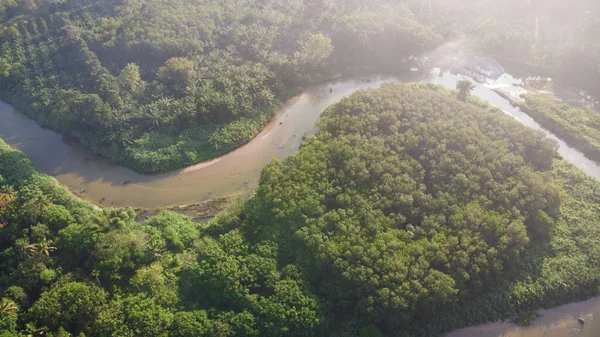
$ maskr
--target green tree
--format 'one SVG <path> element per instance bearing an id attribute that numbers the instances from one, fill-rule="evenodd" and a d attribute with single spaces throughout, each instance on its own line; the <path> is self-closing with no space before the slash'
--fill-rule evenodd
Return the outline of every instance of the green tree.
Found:
<path id="1" fill-rule="evenodd" d="M 9 62 L 5 59 L 0 57 L 0 77 L 8 77 L 10 74 L 11 66 Z"/>
<path id="2" fill-rule="evenodd" d="M 28 296 L 24 289 L 18 286 L 9 286 L 4 292 L 4 297 L 11 300 L 16 302 L 20 307 L 27 307 L 29 302 Z"/>
<path id="3" fill-rule="evenodd" d="M 458 91 L 458 99 L 462 101 L 466 101 L 468 97 L 474 89 L 475 88 L 472 82 L 468 80 L 461 80 L 456 83 L 456 88 Z"/>
<path id="4" fill-rule="evenodd" d="M 126 67 L 122 69 L 120 73 L 118 78 L 120 86 L 123 90 L 131 95 L 135 96 L 139 95 L 146 85 L 146 84 L 142 79 L 140 74 L 140 70 L 139 66 L 133 63 L 129 63 Z"/>
<path id="5" fill-rule="evenodd" d="M 187 58 L 179 57 L 175 57 L 166 61 L 164 66 L 160 67 L 157 74 L 162 83 L 163 83 L 176 92 L 182 93 L 190 82 L 195 77 L 195 73 L 196 66 L 195 62 Z"/>
<path id="6" fill-rule="evenodd" d="M 327 60 L 330 56 L 334 49 L 331 43 L 331 38 L 323 34 L 312 34 L 302 43 L 303 53 L 305 56 L 307 61 L 312 64 L 320 65 Z"/>
<path id="7" fill-rule="evenodd" d="M 101 279 L 108 281 L 116 281 L 125 276 L 130 276 L 139 267 L 142 262 L 147 260 L 149 236 L 140 228 L 126 228 L 128 229 L 112 230 L 102 235 L 100 239 L 96 244 L 92 254 L 95 264 L 95 268 L 99 271 Z"/>
<path id="8" fill-rule="evenodd" d="M 205 336 L 217 336 L 217 332 L 215 328 L 215 323 L 210 320 L 206 311 L 198 311 L 188 312 L 183 311 L 175 313 L 173 323 L 170 330 L 169 335 L 175 337 L 181 337 L 196 336 L 200 337 Z"/>
<path id="9" fill-rule="evenodd" d="M 55 331 L 61 327 L 73 332 L 89 332 L 94 321 L 100 311 L 106 303 L 106 299 L 107 295 L 105 291 L 91 284 L 80 282 L 59 281 L 59 282 L 41 294 L 40 298 L 34 304 L 29 311 L 29 318 L 39 326 L 45 326 Z"/>
<path id="10" fill-rule="evenodd" d="M 57 232 L 71 224 L 76 223 L 76 220 L 66 207 L 60 205 L 56 205 L 54 204 L 49 206 L 45 213 L 43 215 L 44 221 L 42 221 L 50 227 L 52 231 Z"/>
<path id="11" fill-rule="evenodd" d="M 125 297 L 123 300 L 123 310 L 125 317 L 125 323 L 133 332 L 137 336 L 160 337 L 167 337 L 172 323 L 174 319 L 173 313 L 169 310 L 157 304 L 154 299 L 150 298 L 143 294 Z"/>
<path id="12" fill-rule="evenodd" d="M 262 331 L 266 331 L 268 336 L 279 336 L 283 335 L 298 336 L 306 336 L 315 335 L 318 327 L 320 326 L 321 320 L 320 304 L 317 298 L 309 294 L 299 285 L 297 280 L 289 279 L 285 279 L 277 282 L 274 286 L 274 291 L 271 296 L 261 298 L 259 306 L 261 311 L 260 314 L 262 317 L 261 321 L 264 325 Z"/>
<path id="13" fill-rule="evenodd" d="M 172 251 L 183 251 L 186 247 L 190 247 L 191 243 L 198 238 L 200 233 L 196 224 L 187 217 L 170 211 L 166 211 L 160 213 L 146 222 L 146 225 L 158 230 L 160 234 L 166 241 L 168 249 Z"/>
<path id="14" fill-rule="evenodd" d="M 178 290 L 176 275 L 166 270 L 159 263 L 155 263 L 147 267 L 143 267 L 137 270 L 135 275 L 130 282 L 132 286 L 136 288 L 139 292 L 144 293 L 155 299 L 157 303 L 166 307 L 173 307 L 177 305 L 179 301 Z"/>

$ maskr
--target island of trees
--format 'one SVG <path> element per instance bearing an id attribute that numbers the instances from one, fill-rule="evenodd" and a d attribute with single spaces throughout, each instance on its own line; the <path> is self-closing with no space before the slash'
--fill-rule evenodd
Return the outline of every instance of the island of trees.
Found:
<path id="1" fill-rule="evenodd" d="M 437 336 L 451 329 L 510 316 L 514 313 L 596 295 L 600 284 L 600 182 L 588 177 L 558 156 L 555 143 L 487 104 L 473 98 L 429 84 L 394 84 L 358 92 L 328 109 L 318 123 L 319 133 L 307 139 L 297 154 L 282 162 L 275 161 L 264 169 L 258 189 L 250 199 L 207 224 L 197 224 L 182 216 L 167 211 L 148 219 L 137 219 L 132 209 L 100 209 L 76 198 L 52 179 L 35 171 L 23 154 L 0 142 L 0 286 L 0 337 L 41 336 L 360 336 Z"/>

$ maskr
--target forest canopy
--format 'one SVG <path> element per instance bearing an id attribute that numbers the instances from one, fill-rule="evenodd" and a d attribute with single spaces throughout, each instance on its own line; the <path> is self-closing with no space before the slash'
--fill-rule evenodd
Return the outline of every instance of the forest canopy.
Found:
<path id="1" fill-rule="evenodd" d="M 264 169 L 259 188 L 249 200 L 207 224 L 197 224 L 182 215 L 166 212 L 148 219 L 139 219 L 131 209 L 99 209 L 74 197 L 50 178 L 35 171 L 24 155 L 0 142 L 0 285 L 4 290 L 1 298 L 0 337 L 16 337 L 30 334 L 52 336 L 437 336 L 451 329 L 502 318 L 521 311 L 550 306 L 597 294 L 600 278 L 599 252 L 600 184 L 557 156 L 555 143 L 474 97 L 459 101 L 458 93 L 429 84 L 393 84 L 358 92 L 328 109 L 320 120 L 318 134 L 306 140 L 299 152 L 283 162 L 275 161 Z"/>
<path id="2" fill-rule="evenodd" d="M 295 0 L 291 1 L 176 0 L 172 1 L 146 0 L 2 0 L 0 6 L 0 97 L 40 123 L 77 140 L 95 152 L 140 172 L 155 173 L 183 167 L 227 152 L 247 142 L 268 123 L 279 103 L 297 92 L 300 87 L 343 73 L 372 71 L 395 72 L 408 69 L 405 63 L 410 57 L 429 51 L 447 41 L 463 41 L 465 49 L 491 55 L 517 68 L 531 70 L 537 75 L 557 77 L 594 91 L 600 86 L 600 47 L 597 40 L 599 6 L 594 0 L 577 0 L 566 5 L 561 1 L 474 0 L 388 1 Z"/>
<path id="3" fill-rule="evenodd" d="M 200 1 L 118 0 L 63 1 L 51 0 L 11 0 L 1 2 L 0 10 L 0 96 L 43 125 L 75 138 L 95 152 L 138 171 L 149 173 L 161 172 L 189 165 L 231 150 L 247 142 L 269 122 L 280 101 L 295 93 L 298 87 L 343 71 L 371 64 L 383 69 L 399 69 L 398 61 L 431 48 L 441 42 L 441 37 L 416 21 L 405 5 L 373 0 L 364 6 L 361 1 L 241 1 L 219 0 Z"/>
<path id="4" fill-rule="evenodd" d="M 464 82 L 463 91 L 451 91 L 429 84 L 385 84 L 381 89 L 360 91 L 328 109 L 319 122 L 317 136 L 308 137 L 297 154 L 282 162 L 274 161 L 263 170 L 259 187 L 250 199 L 206 224 L 199 224 L 184 216 L 166 211 L 145 219 L 131 209 L 99 208 L 76 197 L 51 178 L 36 171 L 24 155 L 0 141 L 0 337 L 45 336 L 152 337 L 175 336 L 386 336 L 415 337 L 436 336 L 452 329 L 502 318 L 521 312 L 597 295 L 600 284 L 600 184 L 558 157 L 555 143 L 492 107 L 468 95 L 469 83 Z M 306 85 L 342 73 L 406 70 L 405 61 L 450 41 L 466 41 L 464 47 L 535 72 L 597 90 L 600 86 L 599 4 L 596 0 L 561 1 L 477 0 L 288 0 L 0 0 L 0 97 L 42 124 L 73 138 L 112 161 L 146 173 L 164 172 L 219 155 L 246 143 L 268 123 L 280 103 Z M 555 128 L 598 151 L 596 116 L 531 95 L 524 106 Z"/>

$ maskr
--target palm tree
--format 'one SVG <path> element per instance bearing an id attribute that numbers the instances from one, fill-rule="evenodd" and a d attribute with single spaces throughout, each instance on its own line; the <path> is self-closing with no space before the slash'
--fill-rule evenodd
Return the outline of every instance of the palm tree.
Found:
<path id="1" fill-rule="evenodd" d="M 18 315 L 19 309 L 18 305 L 13 301 L 8 299 L 1 298 L 3 299 L 0 299 L 0 318 L 8 317 L 12 317 L 16 318 Z"/>
<path id="2" fill-rule="evenodd" d="M 100 280 L 99 281 L 100 271 L 98 269 L 94 269 L 91 274 L 91 276 L 95 277 L 95 278 L 97 282 L 99 287 L 102 287 Z"/>
<path id="3" fill-rule="evenodd" d="M 145 114 L 147 116 L 145 116 L 151 129 L 158 129 L 161 127 L 162 121 L 162 115 L 160 110 L 154 102 L 148 109 Z"/>
<path id="4" fill-rule="evenodd" d="M 38 245 L 38 253 L 49 257 L 50 253 L 54 252 L 58 249 L 56 247 L 52 246 L 53 242 L 52 240 L 47 240 L 45 239 L 36 245 Z"/>
<path id="5" fill-rule="evenodd" d="M 270 89 L 265 87 L 258 92 L 256 94 L 256 100 L 262 104 L 266 106 L 272 105 L 275 99 L 275 95 L 273 93 Z"/>
<path id="6" fill-rule="evenodd" d="M 198 86 L 196 82 L 191 82 L 186 86 L 186 90 L 185 91 L 187 96 L 195 102 L 198 94 Z"/>
<path id="7" fill-rule="evenodd" d="M 37 251 L 37 247 L 36 244 L 29 244 L 22 247 L 22 255 L 26 257 L 31 257 L 36 254 L 34 253 Z"/>
<path id="8" fill-rule="evenodd" d="M 261 84 L 267 81 L 268 79 L 268 75 L 264 68 L 264 66 L 257 64 L 252 64 L 250 67 L 250 73 L 253 74 L 254 81 Z"/>
<path id="9" fill-rule="evenodd" d="M 252 97 L 249 92 L 244 90 L 241 90 L 235 93 L 235 102 L 238 103 L 237 106 L 241 107 L 246 112 L 250 111 L 252 109 L 253 101 Z M 231 105 L 235 108 L 236 105 Z"/>
<path id="10" fill-rule="evenodd" d="M 50 256 L 50 254 L 58 249 L 56 247 L 52 246 L 53 242 L 52 240 L 47 240 L 45 239 L 38 243 L 30 244 L 23 247 L 23 252 L 26 257 L 30 257 L 36 255 L 41 255 Z"/>
<path id="11" fill-rule="evenodd" d="M 0 58 L 0 77 L 8 77 L 10 74 L 11 65 L 10 64 L 6 59 L 2 58 Z"/>

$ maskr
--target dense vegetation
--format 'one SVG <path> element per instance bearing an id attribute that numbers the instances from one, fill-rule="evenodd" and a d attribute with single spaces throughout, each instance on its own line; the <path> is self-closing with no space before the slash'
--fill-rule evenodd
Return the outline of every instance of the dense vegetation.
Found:
<path id="1" fill-rule="evenodd" d="M 360 71 L 396 71 L 407 68 L 403 62 L 410 57 L 433 49 L 446 41 L 462 41 L 467 51 L 472 49 L 533 70 L 540 75 L 558 77 L 594 91 L 600 86 L 599 4 L 594 0 L 561 1 L 473 0 L 416 0 L 396 1 L 298 0 L 282 2 L 275 0 L 182 0 L 172 1 L 150 0 L 1 0 L 0 5 L 0 96 L 42 124 L 78 140 L 93 151 L 140 172 L 159 172 L 182 167 L 227 152 L 248 141 L 269 121 L 279 102 L 295 92 L 298 87 L 341 73 Z"/>
<path id="2" fill-rule="evenodd" d="M 36 172 L 24 155 L 0 142 L 0 243 L 0 337 L 25 336 L 182 336 L 258 336 L 261 331 L 271 336 L 304 335 L 307 327 L 312 332 L 321 322 L 321 305 L 317 298 L 308 292 L 296 269 L 291 266 L 283 268 L 278 265 L 276 245 L 269 243 L 252 246 L 245 244 L 238 230 L 219 232 L 209 226 L 201 226 L 178 214 L 166 212 L 142 222 L 136 222 L 132 209 L 98 209 L 75 197 L 49 177 Z M 224 217 L 211 226 L 217 227 L 230 219 Z"/>
<path id="3" fill-rule="evenodd" d="M 298 86 L 331 76 L 339 71 L 354 71 L 370 65 L 369 69 L 399 69 L 402 60 L 431 48 L 439 43 L 440 37 L 416 21 L 407 6 L 383 1 L 346 1 L 210 0 L 206 1 L 118 0 L 61 1 L 57 0 L 1 0 L 0 5 L 0 97 L 46 126 L 79 140 L 94 151 L 141 172 L 157 172 L 182 167 L 226 152 L 250 140 L 270 119 L 280 99 L 286 99 Z"/>
<path id="4" fill-rule="evenodd" d="M 437 336 L 443 331 L 596 294 L 600 281 L 600 212 L 600 184 L 557 157 L 554 143 L 494 108 L 472 98 L 456 99 L 460 93 L 425 84 L 388 84 L 380 89 L 361 91 L 327 110 L 319 123 L 319 133 L 305 142 L 298 154 L 282 162 L 274 162 L 264 169 L 260 186 L 250 200 L 208 224 L 199 225 L 182 216 L 167 212 L 140 222 L 130 209 L 98 209 L 73 197 L 50 178 L 37 173 L 23 155 L 0 142 L 0 268 L 0 284 L 4 289 L 0 311 L 0 336 L 334 336 Z"/>
<path id="5" fill-rule="evenodd" d="M 588 108 L 578 107 L 559 101 L 550 95 L 531 94 L 525 96 L 525 102 L 518 105 L 543 126 L 554 133 L 559 137 L 586 154 L 587 156 L 596 161 L 600 161 L 600 112 Z"/>

